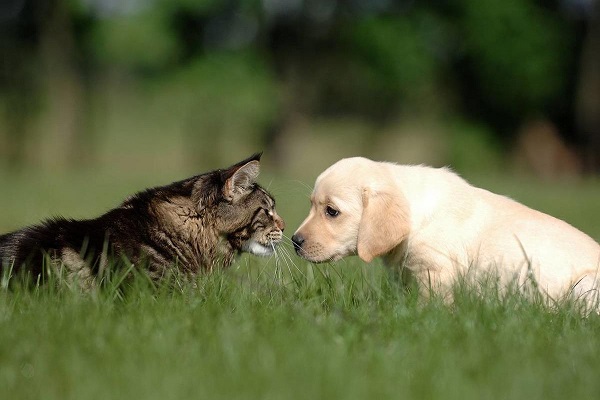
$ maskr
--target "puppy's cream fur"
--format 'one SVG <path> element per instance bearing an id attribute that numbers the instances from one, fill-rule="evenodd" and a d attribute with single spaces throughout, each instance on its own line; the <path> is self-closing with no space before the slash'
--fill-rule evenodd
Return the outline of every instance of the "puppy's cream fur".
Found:
<path id="1" fill-rule="evenodd" d="M 439 169 L 422 166 L 404 166 L 357 157 L 341 160 L 327 169 L 317 178 L 311 200 L 312 205 L 308 216 L 295 233 L 298 254 L 312 262 L 333 261 L 355 253 L 367 263 L 381 255 L 387 264 L 400 266 L 419 282 L 438 288 L 447 287 L 457 276 L 473 271 L 491 271 L 498 274 L 503 281 L 518 279 L 519 283 L 533 277 L 540 290 L 554 298 L 569 294 L 577 296 L 597 296 L 598 275 L 600 264 L 600 246 L 595 240 L 565 222 L 530 208 L 510 199 L 473 186 L 446 168 Z"/>

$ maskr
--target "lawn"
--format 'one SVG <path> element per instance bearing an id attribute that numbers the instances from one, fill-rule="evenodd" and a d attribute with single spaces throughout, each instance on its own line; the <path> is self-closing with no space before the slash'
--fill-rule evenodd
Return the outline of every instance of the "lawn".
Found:
<path id="1" fill-rule="evenodd" d="M 479 288 L 483 297 L 457 286 L 456 301 L 452 306 L 435 299 L 425 301 L 399 289 L 378 262 L 367 266 L 355 257 L 335 264 L 311 265 L 294 256 L 288 244 L 281 249 L 277 258 L 261 259 L 244 255 L 229 270 L 199 277 L 195 286 L 180 281 L 154 289 L 142 276 L 121 283 L 117 275 L 99 290 L 83 294 L 50 284 L 35 290 L 0 290 L 0 399 L 185 399 L 190 398 L 215 399 L 366 399 L 455 399 L 516 398 L 539 399 L 597 398 L 600 391 L 600 317 L 582 317 L 567 304 L 556 309 L 514 293 L 500 294 L 491 287 Z M 0 176 L 3 187 L 11 187 L 10 194 L 0 197 L 0 228 L 4 231 L 55 213 L 78 217 L 94 216 L 119 202 L 127 193 L 152 183 L 148 178 L 128 181 L 82 174 L 63 178 Z M 555 185 L 508 180 L 481 181 L 477 182 L 563 218 L 600 239 L 600 185 L 596 182 Z M 288 223 L 287 233 L 292 233 L 308 208 L 308 189 L 292 179 L 263 179 L 277 198 L 279 211 Z"/>

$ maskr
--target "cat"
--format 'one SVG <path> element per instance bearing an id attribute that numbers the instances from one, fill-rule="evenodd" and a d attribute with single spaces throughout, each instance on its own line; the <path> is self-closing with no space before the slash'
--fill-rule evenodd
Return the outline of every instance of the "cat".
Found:
<path id="1" fill-rule="evenodd" d="M 261 256 L 271 255 L 283 237 L 284 221 L 276 212 L 274 198 L 256 182 L 260 169 L 260 152 L 228 168 L 216 170 L 164 186 L 148 189 L 129 197 L 119 206 L 94 219 L 80 220 L 56 218 L 0 236 L 0 268 L 13 274 L 25 272 L 31 278 L 38 279 L 43 278 L 46 266 L 63 269 L 70 280 L 77 279 L 82 286 L 91 286 L 98 275 L 117 261 L 127 260 L 127 264 L 142 267 L 155 281 L 174 270 L 192 275 L 219 267 L 228 267 L 239 253 L 246 252 Z"/>

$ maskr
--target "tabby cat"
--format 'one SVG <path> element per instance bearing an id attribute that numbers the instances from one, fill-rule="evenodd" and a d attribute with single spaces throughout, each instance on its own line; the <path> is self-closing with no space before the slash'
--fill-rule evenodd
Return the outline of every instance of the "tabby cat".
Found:
<path id="1" fill-rule="evenodd" d="M 194 274 L 200 271 L 229 266 L 240 251 L 262 256 L 270 255 L 281 240 L 285 223 L 276 211 L 274 198 L 256 182 L 260 167 L 260 154 L 256 154 L 226 169 L 220 169 L 167 185 L 146 190 L 129 197 L 118 207 L 95 219 L 83 220 L 56 218 L 0 236 L 0 268 L 12 273 L 23 272 L 36 279 L 44 274 L 44 266 L 62 267 L 69 277 L 76 278 L 84 285 L 91 285 L 98 274 L 111 266 L 115 260 L 126 260 L 130 264 L 146 269 L 154 279 L 159 279 L 174 268 L 185 273 Z"/>

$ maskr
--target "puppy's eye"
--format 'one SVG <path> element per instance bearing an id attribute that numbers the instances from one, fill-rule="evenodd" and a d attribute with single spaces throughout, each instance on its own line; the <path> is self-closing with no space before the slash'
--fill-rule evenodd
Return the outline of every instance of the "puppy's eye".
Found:
<path id="1" fill-rule="evenodd" d="M 339 215 L 339 211 L 335 209 L 330 206 L 327 206 L 325 211 L 327 215 L 331 217 L 335 217 Z"/>

